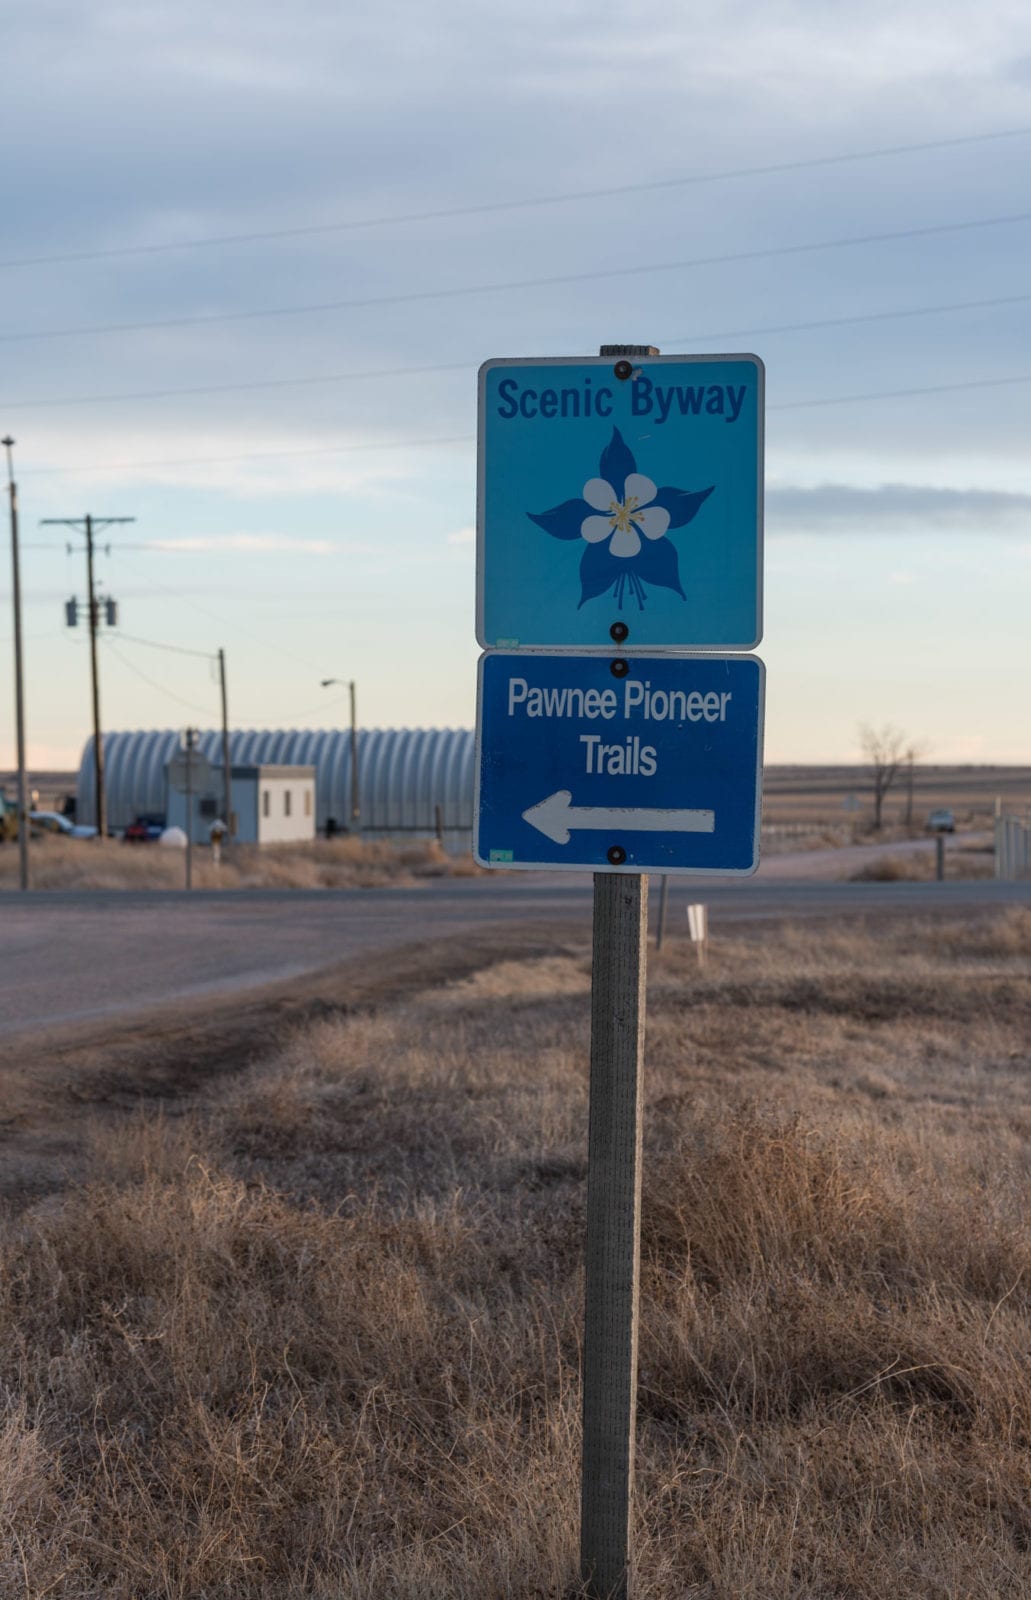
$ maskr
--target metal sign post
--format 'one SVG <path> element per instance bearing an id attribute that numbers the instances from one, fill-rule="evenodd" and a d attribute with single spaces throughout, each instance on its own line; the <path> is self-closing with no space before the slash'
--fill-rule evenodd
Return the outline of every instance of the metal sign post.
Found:
<path id="1" fill-rule="evenodd" d="M 475 856 L 485 866 L 594 872 L 580 1571 L 592 1600 L 631 1600 L 641 1201 L 642 1083 L 647 947 L 648 873 L 751 873 L 758 864 L 764 668 L 755 657 L 686 653 L 751 649 L 762 633 L 763 365 L 753 355 L 664 357 L 652 346 L 603 346 L 598 358 L 489 361 L 481 368 L 477 532 L 477 637 L 483 649 L 478 684 Z"/>
<path id="2" fill-rule="evenodd" d="M 187 729 L 186 733 L 184 754 L 185 760 L 186 834 L 187 838 L 185 863 L 186 875 L 185 886 L 187 891 L 192 891 L 192 854 L 193 850 L 192 831 L 192 784 L 194 743 L 196 735 L 194 729 Z"/>
<path id="3" fill-rule="evenodd" d="M 203 752 L 198 747 L 200 735 L 197 729 L 188 728 L 183 736 L 182 747 L 167 765 L 167 775 L 170 786 L 185 795 L 186 815 L 186 835 L 185 886 L 187 890 L 192 890 L 192 853 L 193 793 L 212 787 L 213 773 L 211 764 Z"/>

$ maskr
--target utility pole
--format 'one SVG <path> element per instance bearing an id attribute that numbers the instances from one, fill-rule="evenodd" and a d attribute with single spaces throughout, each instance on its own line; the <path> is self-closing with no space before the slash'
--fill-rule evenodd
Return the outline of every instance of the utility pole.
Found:
<path id="1" fill-rule="evenodd" d="M 100 838 L 105 837 L 107 830 L 104 756 L 101 729 L 97 643 L 99 614 L 95 590 L 94 563 L 94 533 L 96 528 L 136 522 L 134 517 L 108 517 L 94 519 L 90 513 L 83 518 L 61 519 L 43 519 L 43 525 L 59 525 L 83 530 L 86 542 L 88 599 L 90 638 L 92 700 L 94 739 L 96 827 Z"/>
<path id="2" fill-rule="evenodd" d="M 222 745 L 224 784 L 224 821 L 227 832 L 226 838 L 231 842 L 234 832 L 232 814 L 232 796 L 230 746 L 227 701 L 227 689 L 225 651 L 220 646 L 218 653 L 221 699 L 222 727 Z"/>
<path id="3" fill-rule="evenodd" d="M 19 884 L 22 891 L 29 890 L 29 829 L 25 743 L 21 601 L 17 501 L 17 491 L 13 474 L 12 447 L 16 441 L 7 435 L 2 442 L 6 450 L 9 486 L 12 565 L 12 594 L 14 618 L 14 655 L 18 802 Z"/>
<path id="4" fill-rule="evenodd" d="M 351 724 L 351 822 L 353 831 L 360 831 L 360 804 L 357 719 L 356 706 L 356 683 L 352 679 L 349 684 Z"/>

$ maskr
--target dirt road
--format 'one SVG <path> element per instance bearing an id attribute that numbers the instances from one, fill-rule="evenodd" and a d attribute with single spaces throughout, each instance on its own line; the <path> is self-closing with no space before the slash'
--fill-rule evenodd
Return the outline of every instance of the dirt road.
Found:
<path id="1" fill-rule="evenodd" d="M 213 997 L 300 979 L 303 975 L 366 955 L 387 967 L 403 945 L 507 926 L 539 924 L 587 932 L 591 913 L 590 875 L 514 874 L 504 877 L 405 889 L 358 891 L 254 891 L 229 893 L 56 893 L 4 897 L 0 919 L 0 1037 L 138 1011 L 162 1004 L 201 1007 Z M 922 913 L 1031 903 L 1031 885 L 988 881 L 933 883 L 788 882 L 774 875 L 754 880 L 671 880 L 669 928 L 683 928 L 687 900 L 707 900 L 713 923 L 828 914 Z"/>

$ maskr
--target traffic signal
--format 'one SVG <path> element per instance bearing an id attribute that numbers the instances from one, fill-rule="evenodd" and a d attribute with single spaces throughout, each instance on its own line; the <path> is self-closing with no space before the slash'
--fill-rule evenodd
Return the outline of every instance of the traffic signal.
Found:
<path id="1" fill-rule="evenodd" d="M 74 598 L 70 598 L 65 604 L 66 620 L 66 626 L 73 627 L 78 625 L 78 601 Z"/>
<path id="2" fill-rule="evenodd" d="M 118 617 L 118 610 L 117 601 L 109 598 L 105 600 L 106 618 L 107 625 L 112 627 L 117 625 Z"/>

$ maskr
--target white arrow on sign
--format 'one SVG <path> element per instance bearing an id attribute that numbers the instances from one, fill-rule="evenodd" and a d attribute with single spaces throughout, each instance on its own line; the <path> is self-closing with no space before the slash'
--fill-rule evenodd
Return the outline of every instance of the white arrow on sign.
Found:
<path id="1" fill-rule="evenodd" d="M 523 812 L 522 819 L 555 842 L 563 845 L 569 842 L 571 830 L 619 830 L 626 831 L 712 833 L 715 827 L 715 814 L 713 810 L 630 807 L 574 807 L 570 790 L 560 790 Z"/>

